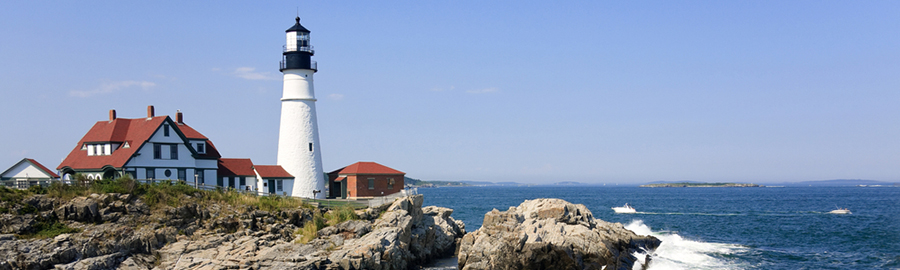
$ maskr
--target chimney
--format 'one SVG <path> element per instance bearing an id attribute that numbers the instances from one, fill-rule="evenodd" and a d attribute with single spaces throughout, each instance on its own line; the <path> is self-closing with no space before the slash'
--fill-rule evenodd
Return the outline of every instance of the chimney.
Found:
<path id="1" fill-rule="evenodd" d="M 155 116 L 155 112 L 154 107 L 153 105 L 149 105 L 147 108 L 147 117 L 150 118 L 154 117 Z"/>
<path id="2" fill-rule="evenodd" d="M 111 122 L 117 118 L 115 109 L 111 109 L 109 112 L 109 121 Z"/>
<path id="3" fill-rule="evenodd" d="M 177 124 L 181 125 L 185 124 L 183 122 L 183 116 L 182 112 L 179 111 L 181 110 L 177 110 L 176 115 L 176 120 Z"/>

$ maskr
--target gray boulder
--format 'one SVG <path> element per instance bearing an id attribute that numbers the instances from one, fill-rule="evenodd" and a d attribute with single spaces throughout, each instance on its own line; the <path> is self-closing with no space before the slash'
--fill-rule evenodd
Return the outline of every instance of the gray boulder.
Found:
<path id="1" fill-rule="evenodd" d="M 593 218 L 592 214 L 584 205 L 571 203 L 558 199 L 537 199 L 525 201 L 518 206 L 502 212 L 495 209 L 485 215 L 483 224 L 481 228 L 464 236 L 460 244 L 458 258 L 458 269 L 631 269 L 636 259 L 632 254 L 636 252 L 648 253 L 660 245 L 661 241 L 651 236 L 638 236 L 619 223 L 611 223 Z"/>

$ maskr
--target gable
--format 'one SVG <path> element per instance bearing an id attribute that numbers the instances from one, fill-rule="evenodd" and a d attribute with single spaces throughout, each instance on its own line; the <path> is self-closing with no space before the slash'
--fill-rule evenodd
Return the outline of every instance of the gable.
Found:
<path id="1" fill-rule="evenodd" d="M 20 161 L 5 171 L 0 175 L 0 179 L 25 178 L 60 178 L 57 174 L 49 170 L 45 167 L 36 161 L 27 158 Z"/>

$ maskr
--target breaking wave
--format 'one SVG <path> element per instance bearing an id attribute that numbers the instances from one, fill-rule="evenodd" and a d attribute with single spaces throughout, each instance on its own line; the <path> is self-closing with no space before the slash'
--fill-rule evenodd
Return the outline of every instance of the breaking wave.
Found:
<path id="1" fill-rule="evenodd" d="M 656 237 L 662 241 L 661 245 L 651 254 L 651 261 L 647 270 L 703 269 L 743 269 L 749 267 L 729 260 L 725 257 L 746 251 L 747 248 L 733 244 L 711 243 L 684 239 L 678 234 L 666 232 L 654 232 L 640 220 L 634 220 L 625 227 L 639 235 L 650 235 Z M 638 259 L 633 268 L 635 270 L 644 270 L 642 266 L 645 262 L 646 254 L 634 254 Z"/>

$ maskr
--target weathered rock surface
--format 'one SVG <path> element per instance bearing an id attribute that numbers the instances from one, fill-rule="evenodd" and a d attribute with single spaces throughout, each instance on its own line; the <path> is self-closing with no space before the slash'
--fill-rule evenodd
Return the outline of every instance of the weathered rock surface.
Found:
<path id="1" fill-rule="evenodd" d="M 373 222 L 361 220 L 352 220 L 319 230 L 317 238 L 305 244 L 293 242 L 291 238 L 285 234 L 244 231 L 225 236 L 215 235 L 199 236 L 168 245 L 159 250 L 160 258 L 155 269 L 410 269 L 436 258 L 452 255 L 458 241 L 466 231 L 450 217 L 452 209 L 433 207 L 422 208 L 423 197 L 419 195 L 399 200 L 388 207 L 381 217 Z M 297 229 L 292 225 L 286 225 L 281 231 Z"/>
<path id="2" fill-rule="evenodd" d="M 525 201 L 518 206 L 502 212 L 495 209 L 485 215 L 483 224 L 480 229 L 464 235 L 459 246 L 458 263 L 460 269 L 631 269 L 636 259 L 632 254 L 636 252 L 647 253 L 660 245 L 661 241 L 651 236 L 638 236 L 619 223 L 611 223 L 593 218 L 592 214 L 584 205 L 574 204 L 558 199 L 538 199 Z"/>

